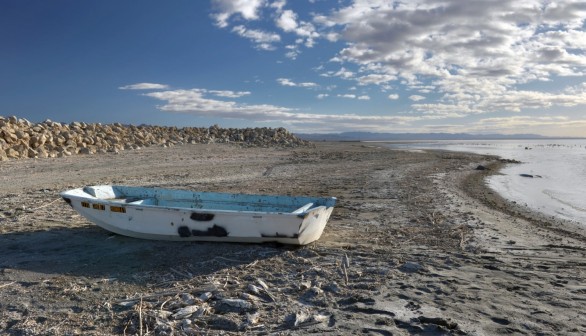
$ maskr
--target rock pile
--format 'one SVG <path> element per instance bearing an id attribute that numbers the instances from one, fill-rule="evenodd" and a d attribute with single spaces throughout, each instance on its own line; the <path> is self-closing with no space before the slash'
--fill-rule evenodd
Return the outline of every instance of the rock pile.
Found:
<path id="1" fill-rule="evenodd" d="M 88 124 L 81 122 L 73 122 L 69 124 L 65 124 L 49 120 L 35 124 L 25 119 L 20 119 L 14 116 L 8 118 L 0 116 L 0 162 L 10 159 L 33 158 L 62 157 L 76 154 L 91 154 L 113 152 L 151 146 L 170 146 L 183 144 L 212 143 L 238 143 L 246 146 L 265 147 L 275 146 L 280 147 L 292 147 L 305 146 L 310 143 L 300 139 L 283 128 L 247 128 L 243 129 L 227 128 L 221 128 L 216 125 L 206 128 L 186 127 L 182 128 L 144 125 L 138 126 L 117 124 L 103 124 L 98 123 Z"/>

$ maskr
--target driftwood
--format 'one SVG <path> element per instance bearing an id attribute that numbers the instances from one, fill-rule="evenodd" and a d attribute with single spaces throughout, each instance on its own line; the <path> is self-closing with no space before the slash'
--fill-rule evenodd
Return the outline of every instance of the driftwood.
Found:
<path id="1" fill-rule="evenodd" d="M 12 282 L 6 284 L 0 285 L 0 288 L 3 288 L 11 285 L 16 283 L 16 281 L 12 281 Z"/>
<path id="2" fill-rule="evenodd" d="M 210 285 L 210 287 L 206 288 L 197 289 L 183 290 L 170 291 L 158 293 L 142 296 L 132 298 L 122 299 L 111 301 L 116 304 L 121 304 L 131 302 L 139 301 L 145 299 L 152 299 L 161 297 L 166 296 L 171 296 L 183 293 L 192 292 L 190 293 L 197 292 L 195 293 L 213 291 L 217 289 L 214 285 Z"/>

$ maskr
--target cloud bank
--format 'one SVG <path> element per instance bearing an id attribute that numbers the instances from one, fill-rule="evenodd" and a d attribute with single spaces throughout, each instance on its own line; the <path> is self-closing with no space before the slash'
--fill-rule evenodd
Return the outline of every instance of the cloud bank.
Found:
<path id="1" fill-rule="evenodd" d="M 282 0 L 212 0 L 211 20 L 217 28 L 247 40 L 260 52 L 279 55 L 294 68 L 301 65 L 300 58 L 311 49 L 320 48 L 322 58 L 309 65 L 319 80 L 302 81 L 290 75 L 278 74 L 273 80 L 284 89 L 311 88 L 311 100 L 322 103 L 353 100 L 348 106 L 363 105 L 356 113 L 303 113 L 298 109 L 270 104 L 244 104 L 237 99 L 247 96 L 249 102 L 255 97 L 251 92 L 218 91 L 203 89 L 171 90 L 165 84 L 141 83 L 119 87 L 126 90 L 154 90 L 143 95 L 162 101 L 160 110 L 219 117 L 284 123 L 296 130 L 310 131 L 339 130 L 412 131 L 463 130 L 485 132 L 548 127 L 586 129 L 586 112 L 578 115 L 576 107 L 586 107 L 586 2 L 570 0 L 488 0 L 484 1 L 436 0 L 391 1 L 385 0 L 320 0 L 321 6 L 306 5 L 304 10 L 297 2 Z M 386 111 L 369 112 L 374 103 L 388 107 Z M 573 108 L 573 118 L 558 114 Z"/>
<path id="2" fill-rule="evenodd" d="M 253 95 L 248 91 L 214 90 L 199 88 L 193 89 L 157 90 L 140 94 L 163 102 L 156 107 L 163 111 L 175 113 L 186 113 L 198 117 L 212 117 L 222 119 L 234 119 L 245 120 L 249 123 L 267 122 L 286 126 L 295 132 L 336 132 L 342 130 L 348 130 L 382 132 L 437 132 L 440 127 L 443 132 L 460 132 L 464 131 L 482 133 L 499 131 L 506 133 L 514 133 L 515 129 L 531 127 L 538 128 L 558 127 L 572 129 L 586 126 L 586 118 L 575 120 L 561 116 L 550 116 L 542 117 L 529 115 L 481 119 L 473 123 L 465 124 L 435 125 L 431 122 L 443 119 L 447 116 L 458 118 L 462 117 L 448 107 L 444 108 L 441 114 L 431 113 L 396 115 L 362 115 L 349 113 L 331 114 L 305 113 L 293 108 L 268 104 L 249 104 L 238 101 L 238 99 Z M 336 97 L 357 100 L 368 100 L 371 98 L 365 95 L 341 94 Z M 138 83 L 119 88 L 126 90 L 126 87 L 142 87 Z M 328 98 L 329 94 L 319 94 L 316 98 L 321 99 Z M 567 90 L 571 92 L 580 89 L 580 87 L 574 87 Z M 388 99 L 395 99 L 395 95 L 391 94 Z M 582 98 L 586 97 L 582 92 Z"/>
<path id="3" fill-rule="evenodd" d="M 196 116 L 235 119 L 242 119 L 255 122 L 276 122 L 292 126 L 293 129 L 321 129 L 330 131 L 341 125 L 348 127 L 365 128 L 371 128 L 382 123 L 389 125 L 405 125 L 412 121 L 421 119 L 419 117 L 395 116 L 364 116 L 352 114 L 319 114 L 303 113 L 291 108 L 267 104 L 247 104 L 233 100 L 250 94 L 250 92 L 241 92 L 226 90 L 211 90 L 199 88 L 192 89 L 162 90 L 141 94 L 144 96 L 156 99 L 164 103 L 157 108 L 163 111 L 179 113 L 188 113 Z M 355 96 L 347 98 L 360 99 L 368 99 L 367 96 Z"/>
<path id="4" fill-rule="evenodd" d="M 407 95 L 414 103 L 412 112 L 445 116 L 447 110 L 461 115 L 502 111 L 517 112 L 527 109 L 584 105 L 583 93 L 569 97 L 559 86 L 556 91 L 539 91 L 526 88 L 533 83 L 551 82 L 553 87 L 560 77 L 586 77 L 586 33 L 584 29 L 586 14 L 586 3 L 572 0 L 549 1 L 533 0 L 466 1 L 454 0 L 417 0 L 402 2 L 383 0 L 356 0 L 347 2 L 329 1 L 332 10 L 324 12 L 295 12 L 287 1 L 241 1 L 213 0 L 215 11 L 213 15 L 219 27 L 225 28 L 236 22 L 241 27 L 260 25 L 271 33 L 272 38 L 263 40 L 264 49 L 283 52 L 289 59 L 294 59 L 306 48 L 313 48 L 319 43 L 341 42 L 342 46 L 330 56 L 331 62 L 322 65 L 321 77 L 354 81 L 357 85 L 378 87 L 383 93 L 392 85 L 400 86 L 414 93 Z M 436 97 L 427 104 L 419 104 L 423 93 L 435 93 Z M 295 39 L 293 44 L 279 43 L 286 38 Z"/>

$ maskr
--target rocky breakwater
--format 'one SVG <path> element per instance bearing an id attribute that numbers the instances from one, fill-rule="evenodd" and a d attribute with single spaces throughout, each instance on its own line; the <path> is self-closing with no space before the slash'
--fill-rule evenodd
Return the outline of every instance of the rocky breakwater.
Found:
<path id="1" fill-rule="evenodd" d="M 60 157 L 78 154 L 91 154 L 111 152 L 116 153 L 123 150 L 137 149 L 150 146 L 171 146 L 185 144 L 212 143 L 236 143 L 244 146 L 265 147 L 291 147 L 306 146 L 311 143 L 298 138 L 283 128 L 247 128 L 243 129 L 227 128 L 221 128 L 216 125 L 206 128 L 184 127 L 184 128 L 143 125 L 139 126 L 116 124 L 108 124 L 75 122 L 65 124 L 48 120 L 36 124 L 24 119 L 20 119 L 14 116 L 8 117 L 0 117 L 0 161 L 11 159 Z"/>

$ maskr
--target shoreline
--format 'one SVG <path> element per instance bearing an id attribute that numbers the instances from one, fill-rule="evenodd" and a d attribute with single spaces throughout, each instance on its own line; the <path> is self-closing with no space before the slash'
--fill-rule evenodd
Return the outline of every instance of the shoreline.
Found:
<path id="1" fill-rule="evenodd" d="M 483 181 L 485 176 L 498 170 L 476 171 L 476 165 L 498 165 L 497 158 L 458 152 L 400 152 L 372 143 L 327 142 L 299 148 L 244 148 L 228 144 L 186 145 L 167 148 L 151 148 L 92 156 L 73 156 L 57 159 L 8 161 L 0 163 L 0 287 L 0 334 L 36 334 L 139 335 L 142 327 L 145 334 L 229 334 L 248 333 L 299 335 L 310 333 L 331 334 L 421 334 L 484 335 L 507 334 L 579 335 L 586 333 L 586 319 L 581 311 L 586 299 L 586 234 L 541 218 L 539 223 L 495 195 Z M 336 196 L 339 200 L 320 240 L 301 249 L 271 244 L 179 243 L 140 240 L 114 235 L 87 222 L 59 200 L 58 192 L 74 186 L 111 183 L 225 192 L 327 196 Z M 267 286 L 270 296 L 250 292 L 261 281 Z M 180 309 L 194 306 L 194 314 L 177 315 Z"/>
<path id="2" fill-rule="evenodd" d="M 586 228 L 575 221 L 568 220 L 558 217 L 551 216 L 525 206 L 520 205 L 513 201 L 507 199 L 488 186 L 486 178 L 492 175 L 499 174 L 502 168 L 507 164 L 500 161 L 494 161 L 486 167 L 490 169 L 469 176 L 462 182 L 463 186 L 478 185 L 482 184 L 485 188 L 474 188 L 464 187 L 469 191 L 469 195 L 495 210 L 497 210 L 512 216 L 515 216 L 530 222 L 534 225 L 543 228 L 554 231 L 558 234 L 562 235 L 571 236 L 586 242 Z"/>
<path id="3" fill-rule="evenodd" d="M 555 218 L 567 223 L 582 224 L 586 222 L 586 216 L 577 195 L 581 192 L 580 186 L 586 182 L 580 173 L 582 148 L 586 145 L 581 138 L 579 142 L 566 142 L 570 139 L 543 139 L 526 142 L 527 138 L 507 141 L 489 140 L 485 143 L 481 141 L 472 140 L 452 141 L 437 141 L 436 145 L 423 146 L 421 150 L 437 150 L 458 151 L 483 155 L 494 155 L 501 158 L 503 162 L 519 163 L 514 165 L 506 165 L 499 169 L 499 174 L 495 174 L 487 181 L 491 188 L 496 191 L 504 198 L 509 200 L 509 205 L 514 207 L 518 204 L 523 204 L 540 215 L 532 218 L 542 217 L 548 219 Z M 518 176 L 526 177 L 519 180 Z M 539 179 L 532 179 L 533 175 Z M 562 165 L 560 161 L 567 162 Z M 565 155 L 569 156 L 564 160 Z"/>

